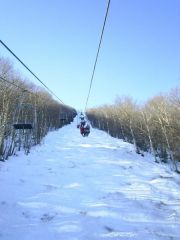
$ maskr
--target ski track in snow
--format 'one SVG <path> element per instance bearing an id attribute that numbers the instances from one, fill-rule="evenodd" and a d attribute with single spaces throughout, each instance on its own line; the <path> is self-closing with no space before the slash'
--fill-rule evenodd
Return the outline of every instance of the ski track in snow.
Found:
<path id="1" fill-rule="evenodd" d="M 151 156 L 147 154 L 143 157 L 135 153 L 132 145 L 111 137 L 102 131 L 92 129 L 88 138 L 81 137 L 75 122 L 58 130 L 50 133 L 46 136 L 42 145 L 34 147 L 28 157 L 21 152 L 4 163 L 0 162 L 0 239 L 5 240 L 78 240 L 129 240 L 180 240 L 180 190 L 179 186 L 180 176 L 170 171 L 166 165 L 155 164 Z"/>

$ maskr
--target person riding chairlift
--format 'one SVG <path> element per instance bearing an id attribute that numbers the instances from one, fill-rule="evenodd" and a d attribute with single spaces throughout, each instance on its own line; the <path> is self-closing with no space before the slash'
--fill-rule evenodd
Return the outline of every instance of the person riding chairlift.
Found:
<path id="1" fill-rule="evenodd" d="M 83 135 L 81 136 L 85 136 L 84 137 L 89 135 L 90 131 L 90 126 L 86 121 L 85 125 L 81 126 L 80 129 L 80 133 Z"/>
<path id="2" fill-rule="evenodd" d="M 84 115 L 81 113 L 79 118 L 80 120 L 81 121 L 77 124 L 77 128 L 81 128 L 80 127 L 85 125 L 86 122 L 85 119 Z"/>

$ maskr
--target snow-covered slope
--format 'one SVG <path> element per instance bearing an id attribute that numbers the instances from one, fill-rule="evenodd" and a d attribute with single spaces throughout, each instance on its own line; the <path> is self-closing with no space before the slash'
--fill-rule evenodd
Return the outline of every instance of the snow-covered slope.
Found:
<path id="1" fill-rule="evenodd" d="M 27 157 L 21 152 L 18 157 L 12 157 L 5 163 L 0 162 L 0 239 L 6 240 L 102 240 L 112 239 L 155 240 L 174 240 L 180 239 L 180 177 L 169 171 L 167 166 L 155 164 L 149 155 L 142 157 L 134 153 L 133 146 L 113 138 L 101 131 L 93 129 L 88 138 L 81 137 L 75 122 L 57 131 L 49 133 L 41 146 L 35 146 Z"/>

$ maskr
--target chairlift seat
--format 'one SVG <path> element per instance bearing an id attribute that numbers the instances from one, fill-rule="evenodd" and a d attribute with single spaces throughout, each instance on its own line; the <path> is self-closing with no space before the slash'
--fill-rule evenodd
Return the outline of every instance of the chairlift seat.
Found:
<path id="1" fill-rule="evenodd" d="M 18 124 L 13 124 L 14 128 L 14 129 L 18 130 L 19 129 L 32 129 L 32 127 L 33 129 L 32 124 L 28 123 L 16 123 Z"/>

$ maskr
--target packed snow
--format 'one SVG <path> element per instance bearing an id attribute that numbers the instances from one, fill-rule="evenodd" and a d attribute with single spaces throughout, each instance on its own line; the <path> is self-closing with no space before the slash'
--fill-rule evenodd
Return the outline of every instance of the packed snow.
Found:
<path id="1" fill-rule="evenodd" d="M 5 240 L 88 240 L 133 240 L 180 240 L 180 176 L 170 170 L 168 165 L 156 164 L 151 156 L 146 153 L 144 157 L 135 153 L 133 145 L 111 137 L 107 133 L 92 128 L 89 137 L 82 137 L 77 129 L 75 119 L 73 123 L 47 135 L 41 145 L 32 148 L 29 155 L 20 152 L 5 162 L 0 162 L 0 239 Z"/>

